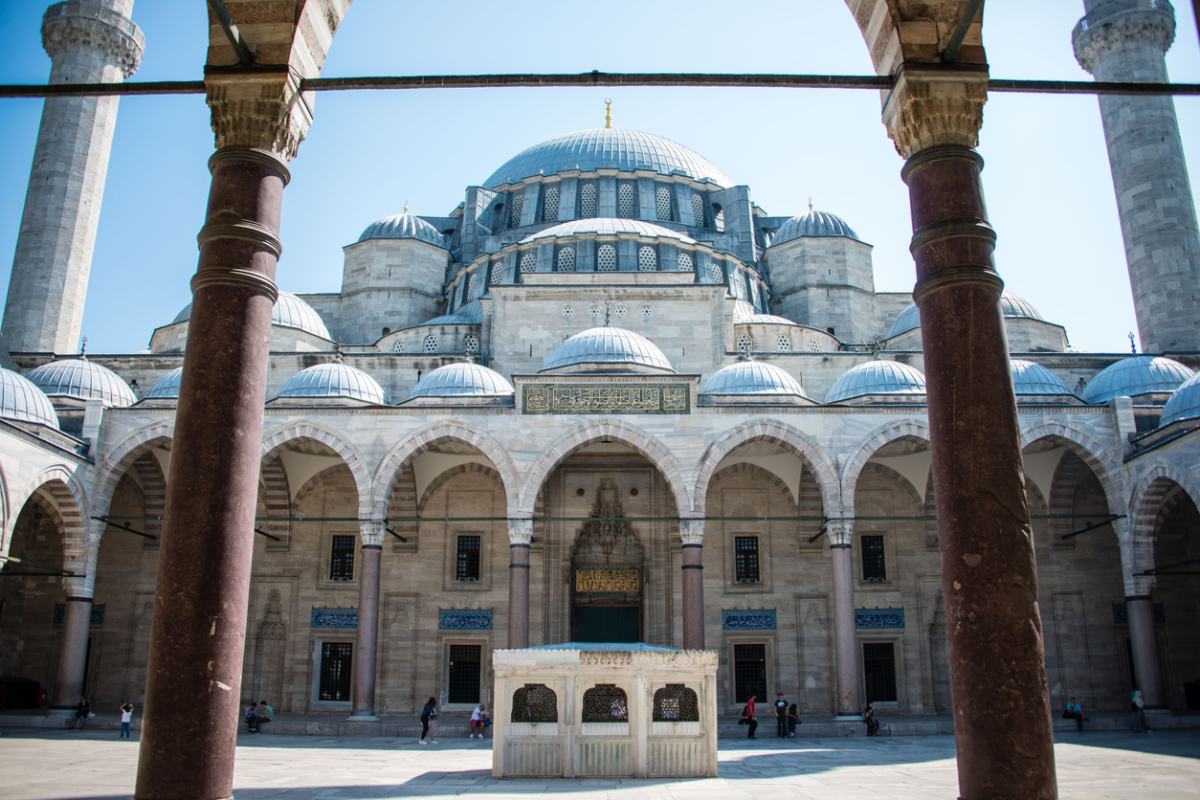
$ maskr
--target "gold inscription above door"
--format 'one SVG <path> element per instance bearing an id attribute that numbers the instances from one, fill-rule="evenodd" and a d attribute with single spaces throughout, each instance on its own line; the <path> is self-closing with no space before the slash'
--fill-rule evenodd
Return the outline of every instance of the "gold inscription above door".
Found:
<path id="1" fill-rule="evenodd" d="M 576 579 L 575 592 L 580 593 L 584 592 L 627 593 L 635 593 L 640 591 L 640 571 L 636 569 L 582 569 L 576 571 Z"/>

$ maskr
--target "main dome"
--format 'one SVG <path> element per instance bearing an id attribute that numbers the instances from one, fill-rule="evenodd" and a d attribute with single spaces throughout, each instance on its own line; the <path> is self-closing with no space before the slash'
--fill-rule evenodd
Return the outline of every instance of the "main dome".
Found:
<path id="1" fill-rule="evenodd" d="M 542 372 L 575 366 L 590 366 L 594 368 L 604 368 L 608 371 L 621 371 L 621 367 L 639 367 L 670 372 L 675 372 L 669 361 L 659 348 L 647 338 L 630 330 L 608 326 L 589 328 L 574 335 L 562 342 L 545 361 Z"/>
<path id="2" fill-rule="evenodd" d="M 540 175 L 551 175 L 572 170 L 588 172 L 606 168 L 623 171 L 646 170 L 665 175 L 681 175 L 702 182 L 707 181 L 722 187 L 734 186 L 732 180 L 716 166 L 695 151 L 663 137 L 636 130 L 616 128 L 602 128 L 572 132 L 528 148 L 507 161 L 488 178 L 483 186 L 490 188 Z"/>

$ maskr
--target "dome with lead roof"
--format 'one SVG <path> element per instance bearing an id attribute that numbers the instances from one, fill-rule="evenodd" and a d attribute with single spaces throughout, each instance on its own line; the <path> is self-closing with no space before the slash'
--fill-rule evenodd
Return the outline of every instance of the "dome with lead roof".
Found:
<path id="1" fill-rule="evenodd" d="M 59 427 L 58 417 L 51 402 L 44 392 L 30 380 L 16 372 L 0 367 L 0 418 L 13 421 L 37 424 L 55 428 Z"/>
<path id="2" fill-rule="evenodd" d="M 814 210 L 810 208 L 807 212 L 793 217 L 785 222 L 772 236 L 771 247 L 800 238 L 809 237 L 842 237 L 862 241 L 855 231 L 842 218 L 827 212 Z"/>
<path id="3" fill-rule="evenodd" d="M 327 340 L 332 338 L 325 324 L 314 308 L 296 294 L 280 290 L 272 311 L 271 324 L 275 326 L 294 328 Z M 190 320 L 192 304 L 188 303 L 171 323 L 176 324 Z"/>
<path id="4" fill-rule="evenodd" d="M 410 213 L 406 210 L 400 214 L 385 216 L 366 227 L 356 241 L 361 242 L 373 239 L 415 239 L 446 250 L 445 237 L 431 224 L 425 220 Z"/>
<path id="5" fill-rule="evenodd" d="M 1010 363 L 1015 395 L 1019 396 L 1028 395 L 1068 395 L 1072 394 L 1062 381 L 1050 370 L 1037 363 L 1025 360 L 1012 359 Z"/>
<path id="6" fill-rule="evenodd" d="M 1045 321 L 1041 314 L 1028 301 L 1012 292 L 1004 290 L 1001 295 L 999 302 L 1003 319 L 1030 319 L 1040 321 Z M 919 309 L 915 303 L 910 303 L 900 314 L 890 327 L 884 338 L 889 339 L 919 327 L 921 323 Z"/>
<path id="7" fill-rule="evenodd" d="M 133 405 L 137 399 L 129 386 L 116 373 L 101 365 L 83 358 L 53 361 L 30 371 L 26 377 L 51 399 L 57 398 L 82 401 L 97 399 L 106 407 L 127 407 Z"/>
<path id="8" fill-rule="evenodd" d="M 652 371 L 669 372 L 675 371 L 666 357 L 656 345 L 644 336 L 626 329 L 608 326 L 587 329 L 574 335 L 562 342 L 545 361 L 542 373 L 576 366 L 584 370 L 615 372 L 638 371 L 645 369 Z"/>
<path id="9" fill-rule="evenodd" d="M 1137 397 L 1150 394 L 1174 393 L 1184 382 L 1193 376 L 1194 372 L 1186 366 L 1169 358 L 1158 356 L 1141 355 L 1125 358 L 1110 365 L 1095 375 L 1087 384 L 1081 398 L 1088 404 L 1102 404 L 1120 396 Z"/>
<path id="10" fill-rule="evenodd" d="M 1200 419 L 1200 373 L 1196 373 L 1178 388 L 1164 407 L 1160 422 L 1161 427 L 1180 421 Z"/>
<path id="11" fill-rule="evenodd" d="M 178 367 L 163 375 L 145 397 L 145 399 L 175 399 L 179 397 L 183 367 Z"/>
<path id="12" fill-rule="evenodd" d="M 568 171 L 592 172 L 601 169 L 614 169 L 626 172 L 641 170 L 655 172 L 662 175 L 679 175 L 701 182 L 710 182 L 721 187 L 734 186 L 733 181 L 721 170 L 695 151 L 661 136 L 641 131 L 619 128 L 602 128 L 572 132 L 530 147 L 508 160 L 485 181 L 485 188 L 494 188 L 541 175 L 549 176 Z"/>
<path id="13" fill-rule="evenodd" d="M 856 366 L 839 376 L 828 391 L 825 403 L 837 403 L 859 397 L 875 395 L 887 395 L 906 396 L 925 395 L 926 389 L 924 375 L 914 367 L 898 362 L 886 360 L 874 360 Z"/>
<path id="14" fill-rule="evenodd" d="M 699 395 L 782 395 L 807 397 L 799 381 L 781 368 L 766 362 L 746 360 L 725 366 L 712 374 L 702 382 L 699 388 Z"/>
<path id="15" fill-rule="evenodd" d="M 617 236 L 626 235 L 656 238 L 669 238 L 685 244 L 697 245 L 695 240 L 681 233 L 662 226 L 634 219 L 597 217 L 580 219 L 558 224 L 521 239 L 521 244 L 549 238 L 560 238 L 591 235 L 602 236 Z"/>
<path id="16" fill-rule="evenodd" d="M 501 374 L 489 368 L 473 362 L 462 362 L 444 365 L 422 376 L 409 394 L 409 399 L 440 397 L 438 398 L 497 398 L 512 397 L 515 391 L 511 383 Z"/>
<path id="17" fill-rule="evenodd" d="M 333 362 L 305 368 L 288 379 L 277 393 L 276 398 L 322 398 L 352 400 L 375 405 L 386 405 L 386 395 L 379 382 L 363 371 L 339 362 Z"/>

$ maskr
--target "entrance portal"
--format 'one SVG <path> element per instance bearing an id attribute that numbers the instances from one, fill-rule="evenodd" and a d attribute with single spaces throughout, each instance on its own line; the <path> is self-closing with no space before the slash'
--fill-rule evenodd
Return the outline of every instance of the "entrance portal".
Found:
<path id="1" fill-rule="evenodd" d="M 600 483 L 591 516 L 584 524 L 575 545 L 572 561 L 573 621 L 572 640 L 584 642 L 637 642 L 642 640 L 642 622 L 643 547 L 624 516 L 615 482 L 607 478 Z"/>
<path id="2" fill-rule="evenodd" d="M 636 606 L 577 605 L 575 608 L 573 640 L 579 642 L 640 642 L 640 608 Z"/>

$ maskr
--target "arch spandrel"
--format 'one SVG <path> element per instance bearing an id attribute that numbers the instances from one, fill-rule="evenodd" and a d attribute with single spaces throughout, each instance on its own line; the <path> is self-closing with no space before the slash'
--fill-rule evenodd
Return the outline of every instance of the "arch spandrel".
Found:
<path id="1" fill-rule="evenodd" d="M 1126 506 L 1123 500 L 1125 494 L 1121 479 L 1122 471 L 1120 465 L 1110 456 L 1108 448 L 1094 438 L 1090 433 L 1060 421 L 1045 420 L 1021 430 L 1019 445 L 1022 451 L 1039 440 L 1056 439 L 1061 441 L 1090 468 L 1099 480 L 1104 491 L 1110 514 L 1119 515 L 1126 513 Z M 1048 498 L 1050 494 L 1048 485 L 1041 490 Z"/>
<path id="2" fill-rule="evenodd" d="M 929 427 L 925 420 L 917 419 L 906 419 L 885 423 L 866 436 L 843 466 L 841 473 L 840 489 L 843 502 L 843 511 L 846 516 L 853 516 L 857 483 L 865 466 L 878 451 L 890 443 L 904 439 L 917 439 L 928 445 L 930 441 Z M 928 494 L 927 487 L 916 487 L 921 494 Z"/>
<path id="3" fill-rule="evenodd" d="M 341 435 L 307 421 L 302 421 L 289 424 L 266 435 L 263 442 L 260 463 L 267 462 L 289 443 L 307 439 L 320 443 L 338 455 L 352 474 L 358 495 L 359 518 L 369 518 L 372 493 L 372 480 L 364 459 L 359 450 Z"/>
<path id="4" fill-rule="evenodd" d="M 155 446 L 170 445 L 174 433 L 172 425 L 165 423 L 157 423 L 146 428 L 136 431 L 111 450 L 99 466 L 93 495 L 94 501 L 91 511 L 93 516 L 102 516 L 108 513 L 114 493 L 121 478 L 131 467 L 136 460 Z"/>
<path id="5" fill-rule="evenodd" d="M 31 479 L 15 497 L 13 523 L 27 503 L 31 501 L 47 503 L 51 506 L 61 527 L 62 537 L 63 569 L 81 576 L 76 578 L 64 578 L 64 586 L 67 591 L 80 591 L 94 584 L 94 574 L 89 574 L 88 565 L 94 562 L 94 546 L 89 540 L 86 516 L 88 508 L 87 495 L 74 470 L 64 465 L 56 465 L 44 469 Z"/>
<path id="6" fill-rule="evenodd" d="M 653 434 L 637 426 L 618 420 L 597 420 L 584 423 L 549 446 L 528 470 L 520 493 L 516 513 L 510 516 L 525 517 L 533 516 L 538 496 L 544 483 L 560 462 L 577 449 L 596 442 L 607 440 L 628 446 L 648 460 L 664 476 L 674 500 L 678 514 L 682 516 L 693 506 L 687 491 L 687 480 L 678 461 L 667 446 Z"/>

